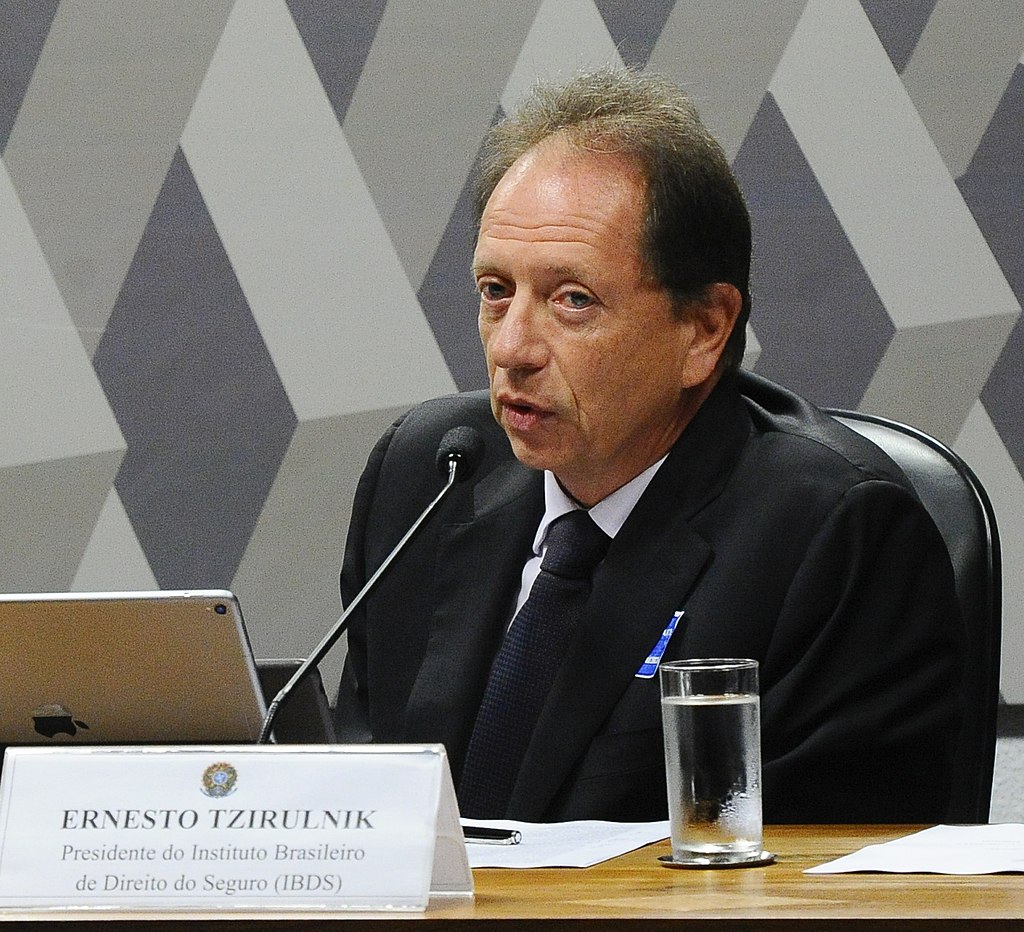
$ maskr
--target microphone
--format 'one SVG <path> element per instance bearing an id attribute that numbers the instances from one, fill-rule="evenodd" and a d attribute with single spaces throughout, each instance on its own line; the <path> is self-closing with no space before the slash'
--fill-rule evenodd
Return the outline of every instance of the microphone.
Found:
<path id="1" fill-rule="evenodd" d="M 428 505 L 357 594 L 315 649 L 299 666 L 271 703 L 263 722 L 257 744 L 264 744 L 268 742 L 280 706 L 313 666 L 319 663 L 347 628 L 351 614 L 374 588 L 395 559 L 456 483 L 467 480 L 480 464 L 484 453 L 484 442 L 477 429 L 467 426 L 457 426 L 446 432 L 439 445 L 434 464 L 446 479 L 446 483 L 437 496 Z"/>
<path id="2" fill-rule="evenodd" d="M 467 426 L 458 426 L 451 429 L 442 437 L 435 459 L 435 464 L 442 475 L 450 475 L 450 469 L 455 468 L 455 481 L 465 481 L 474 473 L 483 457 L 484 451 L 484 442 L 479 432 L 474 428 Z"/>

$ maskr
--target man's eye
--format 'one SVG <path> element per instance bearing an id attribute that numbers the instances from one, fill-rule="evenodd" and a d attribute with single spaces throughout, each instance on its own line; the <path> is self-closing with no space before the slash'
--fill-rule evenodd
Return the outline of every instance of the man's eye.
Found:
<path id="1" fill-rule="evenodd" d="M 564 300 L 566 304 L 575 309 L 583 309 L 589 306 L 593 303 L 593 298 L 589 294 L 579 291 L 571 291 L 566 293 Z"/>
<path id="2" fill-rule="evenodd" d="M 506 295 L 506 291 L 505 287 L 498 283 L 492 282 L 483 282 L 478 286 L 481 296 L 488 301 L 497 301 L 503 299 Z"/>

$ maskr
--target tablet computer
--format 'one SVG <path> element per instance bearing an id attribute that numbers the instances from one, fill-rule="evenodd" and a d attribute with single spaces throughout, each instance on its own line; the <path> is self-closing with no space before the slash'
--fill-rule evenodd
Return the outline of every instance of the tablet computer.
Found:
<path id="1" fill-rule="evenodd" d="M 53 744 L 97 744 L 253 742 L 258 736 L 266 709 L 239 604 L 233 593 L 225 590 L 20 594 L 0 594 L 0 745 Z"/>

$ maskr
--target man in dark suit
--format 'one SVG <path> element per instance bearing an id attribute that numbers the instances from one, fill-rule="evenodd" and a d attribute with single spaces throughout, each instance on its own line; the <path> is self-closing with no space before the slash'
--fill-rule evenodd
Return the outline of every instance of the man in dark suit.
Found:
<path id="1" fill-rule="evenodd" d="M 565 512 L 583 508 L 611 541 L 593 576 L 579 623 L 560 652 L 522 756 L 513 763 L 508 800 L 469 815 L 535 820 L 665 818 L 666 794 L 657 679 L 635 676 L 672 615 L 684 613 L 663 657 L 753 657 L 761 666 L 763 805 L 766 821 L 935 821 L 943 819 L 949 792 L 947 763 L 956 731 L 961 629 L 949 560 L 940 536 L 900 472 L 881 452 L 786 390 L 738 369 L 749 305 L 750 227 L 745 205 L 724 155 L 678 89 L 657 79 L 625 72 L 603 72 L 543 90 L 493 133 L 481 184 L 479 234 L 473 262 L 491 390 L 425 403 L 395 424 L 373 450 L 356 496 L 342 576 L 342 598 L 351 599 L 438 488 L 431 464 L 440 438 L 454 425 L 474 426 L 485 437 L 485 458 L 469 482 L 459 485 L 353 619 L 337 711 L 341 739 L 445 743 L 461 799 L 479 797 L 462 776 L 495 657 L 535 584 L 549 526 Z"/>

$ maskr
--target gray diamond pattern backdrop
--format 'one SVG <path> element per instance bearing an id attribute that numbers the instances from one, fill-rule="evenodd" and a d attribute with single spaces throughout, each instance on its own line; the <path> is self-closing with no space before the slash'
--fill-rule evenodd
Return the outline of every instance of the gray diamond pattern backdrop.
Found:
<path id="1" fill-rule="evenodd" d="M 473 235 L 468 193 L 483 134 L 532 82 L 589 66 L 624 63 L 661 72 L 687 86 L 735 165 L 749 199 L 755 226 L 755 300 L 746 365 L 789 384 L 820 404 L 857 407 L 911 422 L 948 442 L 976 468 L 994 497 L 1006 549 L 1003 695 L 1024 702 L 1024 478 L 1024 131 L 1024 17 L 1017 0 L 274 0 L 5 0 L 0 25 L 0 591 L 229 587 L 242 598 L 258 657 L 301 655 L 338 614 L 337 575 L 355 482 L 371 444 L 393 418 L 421 398 L 486 384 L 468 265 Z"/>

